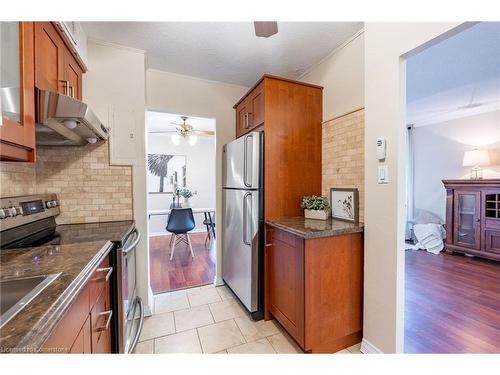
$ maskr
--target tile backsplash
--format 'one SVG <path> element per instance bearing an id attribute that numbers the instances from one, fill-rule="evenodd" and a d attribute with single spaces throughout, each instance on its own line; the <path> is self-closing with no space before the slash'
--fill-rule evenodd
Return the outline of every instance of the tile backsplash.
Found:
<path id="1" fill-rule="evenodd" d="M 323 124 L 322 141 L 322 158 L 323 162 L 322 173 L 322 194 L 327 197 L 330 197 L 330 187 L 358 188 L 359 192 L 359 218 L 362 223 L 364 220 L 364 108 L 329 121 Z"/>
<path id="2" fill-rule="evenodd" d="M 61 202 L 61 213 L 56 220 L 60 224 L 112 221 L 117 220 L 129 220 L 133 218 L 132 190 L 132 168 L 127 166 L 110 166 L 108 143 L 96 145 L 87 145 L 83 147 L 38 147 L 36 163 L 24 163 L 0 162 L 0 197 L 41 193 L 57 193 Z"/>

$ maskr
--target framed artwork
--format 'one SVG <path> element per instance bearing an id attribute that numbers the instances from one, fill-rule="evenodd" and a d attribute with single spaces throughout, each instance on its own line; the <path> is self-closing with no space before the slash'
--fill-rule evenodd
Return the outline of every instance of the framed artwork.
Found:
<path id="1" fill-rule="evenodd" d="M 359 193 L 357 188 L 330 188 L 330 198 L 332 213 L 332 219 L 342 220 L 354 223 L 359 223 Z"/>
<path id="2" fill-rule="evenodd" d="M 180 155 L 154 154 L 148 154 L 147 161 L 147 167 L 148 189 L 149 193 L 173 193 L 174 189 L 174 186 L 178 185 L 178 176 L 182 176 L 184 171 L 186 170 L 186 155 Z"/>

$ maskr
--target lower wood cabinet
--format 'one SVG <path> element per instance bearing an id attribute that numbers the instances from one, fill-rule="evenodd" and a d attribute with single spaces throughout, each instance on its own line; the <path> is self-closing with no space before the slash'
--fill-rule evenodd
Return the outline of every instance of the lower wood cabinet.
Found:
<path id="1" fill-rule="evenodd" d="M 88 282 L 82 289 L 75 301 L 55 328 L 44 344 L 45 351 L 51 353 L 112 353 L 112 327 L 113 311 L 111 306 L 110 285 L 110 277 L 113 270 L 109 265 L 109 255 L 101 263 Z"/>
<path id="2" fill-rule="evenodd" d="M 448 253 L 459 252 L 494 260 L 500 261 L 500 179 L 483 179 L 479 180 L 442 180 L 446 190 L 446 241 L 445 248 Z"/>
<path id="3" fill-rule="evenodd" d="M 274 317 L 294 339 L 305 352 L 318 353 L 332 353 L 360 342 L 362 337 L 363 285 L 363 244 L 362 233 L 356 233 L 312 239 L 306 239 L 288 232 L 267 226 L 266 263 L 266 287 L 265 316 L 266 320 Z"/>

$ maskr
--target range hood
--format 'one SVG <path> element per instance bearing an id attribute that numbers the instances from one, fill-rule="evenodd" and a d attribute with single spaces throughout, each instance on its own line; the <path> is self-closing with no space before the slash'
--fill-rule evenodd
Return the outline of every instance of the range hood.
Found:
<path id="1" fill-rule="evenodd" d="M 108 130 L 89 107 L 86 103 L 60 93 L 36 89 L 36 144 L 50 146 L 81 146 L 91 143 L 104 142 L 108 137 Z"/>

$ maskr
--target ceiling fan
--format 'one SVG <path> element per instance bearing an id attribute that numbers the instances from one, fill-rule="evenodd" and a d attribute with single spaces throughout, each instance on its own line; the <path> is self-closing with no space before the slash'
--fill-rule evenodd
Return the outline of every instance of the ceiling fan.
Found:
<path id="1" fill-rule="evenodd" d="M 171 124 L 176 125 L 175 130 L 170 130 L 150 131 L 149 133 L 153 134 L 157 134 L 172 133 L 171 137 L 174 144 L 179 144 L 181 137 L 187 140 L 190 145 L 194 145 L 197 140 L 197 135 L 212 136 L 216 135 L 214 131 L 198 130 L 194 129 L 194 127 L 186 122 L 189 117 L 187 116 L 180 116 L 182 123 L 171 122 Z"/>
<path id="2" fill-rule="evenodd" d="M 275 21 L 255 21 L 254 24 L 255 33 L 257 37 L 263 37 L 267 38 L 277 33 L 278 33 L 278 29 L 277 22 Z"/>

